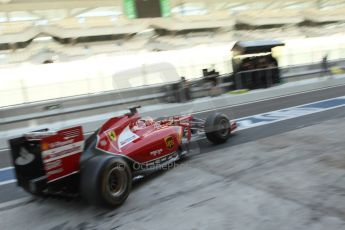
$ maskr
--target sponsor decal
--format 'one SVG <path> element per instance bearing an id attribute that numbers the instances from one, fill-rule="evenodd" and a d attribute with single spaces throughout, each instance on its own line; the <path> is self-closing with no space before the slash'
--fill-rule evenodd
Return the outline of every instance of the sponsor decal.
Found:
<path id="1" fill-rule="evenodd" d="M 59 147 L 54 149 L 50 149 L 42 152 L 42 156 L 44 163 L 49 162 L 65 157 L 75 154 L 79 154 L 82 152 L 83 146 L 83 141 L 79 141 L 81 142 L 72 143 L 74 144 Z"/>
<path id="2" fill-rule="evenodd" d="M 134 133 L 130 130 L 128 126 L 121 132 L 121 133 L 118 138 L 118 142 L 119 148 L 121 148 L 125 146 L 135 140 L 139 138 L 139 136 Z"/>
<path id="3" fill-rule="evenodd" d="M 109 138 L 111 141 L 115 141 L 117 138 L 116 134 L 114 130 L 110 130 L 112 131 L 107 132 L 107 134 Z"/>
<path id="4" fill-rule="evenodd" d="M 45 170 L 49 171 L 55 168 L 62 167 L 62 161 L 63 160 L 59 159 L 58 160 L 51 162 L 46 163 L 45 166 Z"/>
<path id="5" fill-rule="evenodd" d="M 165 137 L 164 140 L 166 144 L 166 146 L 168 149 L 172 149 L 174 146 L 175 145 L 174 140 L 172 136 L 167 136 L 169 137 Z"/>
<path id="6" fill-rule="evenodd" d="M 161 158 L 150 161 L 142 164 L 138 163 L 136 163 L 133 165 L 133 169 L 136 170 L 148 169 L 153 168 L 159 166 L 168 161 L 174 158 L 176 158 L 178 157 L 178 153 L 176 152 L 174 152 L 169 155 L 161 157 Z"/>
<path id="7" fill-rule="evenodd" d="M 41 140 L 41 148 L 42 152 L 41 155 L 47 177 L 48 183 L 66 176 L 70 174 L 79 170 L 79 166 L 80 156 L 83 150 L 84 142 L 82 131 L 81 127 L 76 127 L 72 128 L 66 129 L 60 131 L 55 135 L 49 136 Z"/>
<path id="8" fill-rule="evenodd" d="M 50 177 L 56 174 L 60 174 L 64 172 L 63 168 L 58 168 L 58 169 L 47 171 L 47 176 Z"/>
<path id="9" fill-rule="evenodd" d="M 71 140 L 64 141 L 60 141 L 54 142 L 49 144 L 49 148 L 51 149 L 56 148 L 67 145 L 71 144 L 75 142 L 74 139 L 69 139 Z"/>
<path id="10" fill-rule="evenodd" d="M 48 150 L 49 148 L 49 144 L 45 142 L 44 141 L 41 145 L 41 150 L 44 151 Z"/>
<path id="11" fill-rule="evenodd" d="M 106 140 L 102 140 L 100 143 L 100 144 L 102 147 L 107 146 L 108 142 Z"/>
<path id="12" fill-rule="evenodd" d="M 157 149 L 159 150 L 155 150 L 149 153 L 151 154 L 149 155 L 156 156 L 160 155 L 163 151 L 163 149 Z"/>
<path id="13" fill-rule="evenodd" d="M 175 152 L 171 154 L 155 160 L 148 162 L 144 164 L 146 167 L 150 167 L 159 165 L 163 163 L 172 159 L 173 158 L 175 158 L 179 155 Z"/>

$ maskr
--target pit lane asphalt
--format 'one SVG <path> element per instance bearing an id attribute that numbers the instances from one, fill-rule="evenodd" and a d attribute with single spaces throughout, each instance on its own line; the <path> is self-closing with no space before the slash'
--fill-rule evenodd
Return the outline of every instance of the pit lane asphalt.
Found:
<path id="1" fill-rule="evenodd" d="M 267 137 L 292 130 L 320 123 L 321 122 L 327 120 L 345 117 L 345 109 L 342 107 L 335 109 L 300 117 L 271 124 L 248 129 L 236 134 L 225 144 L 217 146 L 212 145 L 206 140 L 199 141 L 197 146 L 199 150 L 195 152 L 199 155 L 207 153 L 214 150 L 226 148 L 251 141 Z M 239 118 L 257 114 L 290 107 L 321 100 L 328 99 L 345 95 L 345 85 L 336 87 L 284 97 L 268 100 L 242 105 L 219 109 L 216 111 L 232 115 L 231 118 Z M 17 187 L 16 184 L 8 184 L 0 186 L 0 203 L 9 201 L 28 196 L 22 189 Z M 9 152 L 5 150 L 5 152 L 0 153 L 0 168 L 11 166 Z M 213 111 L 198 113 L 197 116 L 203 118 L 207 117 Z M 190 157 L 195 157 L 195 153 Z"/>

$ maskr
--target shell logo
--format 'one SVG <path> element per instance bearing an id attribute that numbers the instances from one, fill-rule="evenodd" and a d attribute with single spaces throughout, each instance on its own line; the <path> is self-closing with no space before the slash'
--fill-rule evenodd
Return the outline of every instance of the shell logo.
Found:
<path id="1" fill-rule="evenodd" d="M 48 150 L 49 148 L 49 144 L 45 142 L 44 141 L 41 145 L 41 150 L 44 151 Z"/>
<path id="2" fill-rule="evenodd" d="M 100 140 L 100 145 L 103 147 L 107 146 L 108 144 L 107 140 L 105 139 L 101 141 Z"/>

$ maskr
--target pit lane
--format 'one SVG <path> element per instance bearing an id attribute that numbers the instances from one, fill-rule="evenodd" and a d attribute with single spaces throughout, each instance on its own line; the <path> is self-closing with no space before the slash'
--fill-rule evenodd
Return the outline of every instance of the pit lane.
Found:
<path id="1" fill-rule="evenodd" d="M 343 229 L 345 225 L 344 209 L 345 179 L 345 141 L 345 108 L 336 109 L 244 130 L 234 135 L 226 145 L 213 146 L 205 141 L 193 145 L 193 150 L 190 157 L 169 170 L 157 173 L 136 183 L 130 197 L 123 206 L 113 210 L 108 210 L 90 206 L 77 199 L 72 201 L 53 199 L 38 199 L 12 206 L 6 209 L 0 209 L 0 229 L 163 229 L 308 229 Z"/>
<path id="2" fill-rule="evenodd" d="M 345 91 L 345 85 L 328 89 L 320 90 L 279 98 L 227 108 L 223 108 L 218 110 L 220 112 L 233 115 L 231 116 L 237 119 L 237 118 L 249 116 L 254 114 L 263 113 L 274 110 L 281 109 L 306 103 L 310 103 L 335 97 L 342 96 Z M 281 121 L 277 124 L 272 124 L 261 127 L 251 128 L 248 130 L 241 130 L 241 135 L 237 135 L 228 142 L 225 146 L 233 146 L 244 143 L 249 141 L 256 140 L 295 129 L 315 124 L 325 120 L 336 118 L 340 116 L 343 109 L 339 108 L 331 111 L 327 111 L 309 115 L 306 117 L 301 117 L 287 121 Z M 13 172 L 8 171 L 5 175 L 0 173 L 0 195 L 0 203 L 9 201 L 28 196 L 21 188 L 16 187 L 13 180 L 14 177 Z M 201 150 L 200 153 L 206 153 L 213 150 L 219 146 L 211 146 L 206 140 L 202 140 L 198 142 Z M 0 154 L 0 166 L 1 168 L 10 166 L 9 152 L 7 151 Z M 206 117 L 214 111 L 210 111 L 197 114 L 200 117 Z"/>
<path id="3" fill-rule="evenodd" d="M 288 142 L 279 147 L 274 147 L 278 143 L 285 142 L 285 135 L 290 135 L 289 131 L 296 132 L 304 132 L 304 136 L 310 143 L 315 136 L 319 142 L 313 143 L 313 148 L 317 149 L 320 155 L 329 154 L 334 150 L 344 152 L 344 146 L 338 143 L 333 145 L 327 144 L 328 152 L 322 152 L 323 145 L 319 146 L 322 142 L 323 135 L 327 137 L 332 136 L 336 139 L 342 136 L 341 129 L 345 128 L 345 107 L 340 107 L 334 109 L 298 117 L 240 131 L 231 138 L 228 143 L 218 146 L 214 146 L 210 144 L 205 140 L 200 140 L 194 147 L 189 160 L 182 163 L 183 167 L 178 167 L 169 171 L 156 174 L 138 183 L 130 197 L 136 200 L 142 197 L 147 200 L 145 193 L 154 195 L 149 199 L 155 207 L 161 203 L 159 196 L 155 200 L 155 194 L 164 194 L 169 190 L 176 191 L 177 195 L 173 197 L 164 199 L 171 200 L 180 204 L 180 200 L 184 200 L 183 194 L 187 194 L 192 193 L 193 189 L 199 190 L 204 190 L 203 184 L 207 182 L 208 178 L 213 178 L 213 175 L 205 175 L 205 178 L 200 178 L 196 175 L 200 172 L 189 172 L 191 166 L 195 170 L 200 171 L 199 165 L 206 165 L 214 170 L 216 175 L 222 174 L 222 170 L 234 172 L 226 176 L 225 181 L 229 181 L 223 187 L 231 186 L 238 183 L 237 178 L 242 178 L 242 173 L 247 172 L 254 177 L 255 172 L 251 172 L 252 168 L 261 168 L 260 164 L 269 165 L 273 164 L 271 170 L 276 171 L 274 161 L 279 161 L 280 157 L 283 165 L 285 156 L 278 155 L 274 155 L 276 150 L 289 148 L 297 143 L 300 148 L 304 151 L 306 147 L 298 143 L 300 139 L 295 139 L 295 142 Z M 331 90 L 311 92 L 304 94 L 275 99 L 229 108 L 223 108 L 220 112 L 230 113 L 237 117 L 242 117 L 254 114 L 261 113 L 293 106 L 325 99 L 335 96 L 342 96 L 344 91 L 345 87 L 337 87 Z M 21 209 L 20 207 L 32 209 L 35 214 L 38 204 L 42 209 L 49 208 L 63 208 L 59 205 L 66 205 L 71 213 L 71 216 L 67 218 L 68 226 L 77 227 L 73 223 L 77 223 L 88 226 L 89 222 L 82 221 L 73 213 L 78 208 L 84 208 L 88 210 L 87 215 L 93 215 L 98 212 L 107 213 L 106 216 L 111 215 L 118 215 L 118 211 L 106 211 L 85 205 L 82 201 L 76 200 L 71 202 L 59 201 L 52 199 L 43 200 L 39 199 L 31 203 L 27 203 L 28 200 L 22 200 L 16 205 L 9 205 L 8 207 L 0 208 L 0 216 L 6 216 L 14 210 Z M 0 186 L 0 202 L 6 202 L 29 196 L 12 183 L 6 185 Z M 216 202 L 220 198 L 217 196 L 225 196 L 219 192 L 205 189 L 211 193 L 215 193 L 213 197 L 208 197 L 207 193 L 199 195 L 208 199 L 195 198 L 196 204 L 191 204 L 190 207 L 204 207 L 203 203 Z M 184 180 L 186 175 L 194 178 L 191 183 L 195 180 L 200 182 L 197 187 L 190 188 L 190 191 L 181 191 L 176 187 L 180 187 L 181 182 L 180 179 Z M 332 206 L 326 206 L 327 212 L 331 212 L 330 217 L 325 217 L 327 222 L 329 218 L 335 218 L 336 222 L 343 223 L 342 218 L 340 214 L 342 209 L 337 210 Z M 239 166 L 248 164 L 248 159 L 241 159 L 241 155 L 245 155 L 249 152 L 242 150 L 248 148 L 247 146 L 253 146 L 250 154 L 254 165 L 236 170 Z M 128 206 L 137 211 L 130 211 L 134 216 L 138 215 L 142 212 L 140 207 L 136 208 L 130 201 L 118 210 L 128 209 Z M 256 151 L 259 143 L 267 145 L 267 153 L 263 153 Z M 343 193 L 341 185 L 335 184 L 331 184 L 339 193 Z M 93 223 L 95 222 L 98 229 L 100 223 L 94 217 L 90 217 Z M 305 132 L 303 130 L 321 126 L 312 132 Z M 324 128 L 325 121 L 334 125 L 330 128 Z M 206 112 L 197 115 L 202 117 L 206 117 L 211 112 Z M 316 204 L 307 204 L 311 206 L 301 212 L 310 212 L 308 208 L 316 206 Z M 260 193 L 265 193 L 272 188 L 262 188 Z M 1 230 L 6 228 L 10 222 L 5 222 L 4 228 L 0 226 Z M 65 225 L 57 224 L 58 228 L 64 229 Z M 54 224 L 60 221 L 49 215 L 53 219 Z M 268 156 L 261 162 L 261 155 Z M 296 159 L 304 160 L 304 157 L 296 157 Z M 302 164 L 298 160 L 294 160 L 298 165 Z M 222 182 L 217 176 L 217 184 Z M 189 226 L 195 226 L 195 222 L 191 222 Z M 276 182 L 281 182 L 279 178 L 275 178 Z M 300 149 L 295 149 L 295 156 Z M 215 161 L 220 161 L 214 165 L 211 163 Z M 227 189 L 229 196 L 233 193 Z M 326 156 L 326 159 L 331 158 L 335 156 Z M 271 211 L 267 219 L 272 217 Z M 223 205 L 216 209 L 221 210 Z M 25 220 L 27 213 L 23 214 Z M 313 154 L 309 158 L 314 159 Z M 330 171 L 330 175 L 336 172 Z M 253 194 L 257 192 L 255 187 Z M 281 188 L 285 194 L 285 188 Z M 317 208 L 316 212 L 321 212 L 320 210 Z M 124 226 L 132 226 L 127 223 Z M 340 176 L 336 179 L 341 181 Z M 154 213 L 154 209 L 149 211 Z M 335 157 L 340 158 L 339 154 Z M 164 180 L 170 180 L 171 184 L 167 181 Z M 262 195 L 266 197 L 267 193 Z M 49 228 L 53 226 L 48 224 Z M 75 222 L 74 217 L 78 220 Z M 161 188 L 160 184 L 164 184 Z M 272 199 L 268 197 L 264 199 Z M 169 176 L 171 174 L 176 176 Z M 13 218 L 12 221 L 16 222 Z"/>

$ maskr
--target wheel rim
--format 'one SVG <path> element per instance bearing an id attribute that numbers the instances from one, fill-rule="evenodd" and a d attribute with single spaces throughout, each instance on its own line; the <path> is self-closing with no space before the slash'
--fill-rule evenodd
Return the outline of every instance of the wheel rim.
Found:
<path id="1" fill-rule="evenodd" d="M 127 182 L 125 179 L 125 171 L 118 166 L 116 166 L 109 171 L 107 178 L 108 180 L 107 187 L 109 194 L 113 197 L 117 197 L 124 193 L 126 188 Z"/>
<path id="2" fill-rule="evenodd" d="M 228 135 L 229 133 L 229 124 L 227 120 L 223 119 L 222 119 L 219 124 L 218 128 L 220 135 L 224 137 Z"/>

